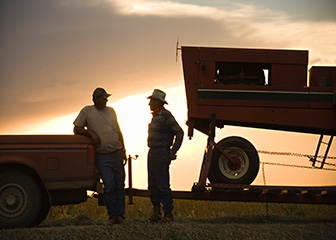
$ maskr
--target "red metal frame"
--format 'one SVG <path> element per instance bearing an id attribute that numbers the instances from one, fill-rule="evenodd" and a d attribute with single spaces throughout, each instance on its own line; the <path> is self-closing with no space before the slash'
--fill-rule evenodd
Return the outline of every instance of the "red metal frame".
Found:
<path id="1" fill-rule="evenodd" d="M 335 109 L 336 75 L 336 67 L 313 67 L 310 71 L 309 86 L 307 78 L 308 51 L 282 50 L 212 48 L 196 47 L 182 47 L 182 56 L 186 91 L 188 112 L 189 133 L 192 137 L 192 129 L 195 128 L 203 132 L 203 128 L 192 123 L 201 119 L 211 119 L 211 114 L 215 114 L 217 121 L 221 124 L 279 130 L 331 135 L 336 135 L 336 113 Z M 265 85 L 240 85 L 222 84 L 216 79 L 218 70 L 215 64 L 228 62 L 238 64 L 247 63 L 258 64 L 269 71 L 269 82 Z"/>

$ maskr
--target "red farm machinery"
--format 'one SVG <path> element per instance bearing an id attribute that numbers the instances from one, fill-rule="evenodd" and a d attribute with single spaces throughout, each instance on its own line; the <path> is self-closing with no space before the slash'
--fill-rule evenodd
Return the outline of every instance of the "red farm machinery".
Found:
<path id="1" fill-rule="evenodd" d="M 208 141 L 203 159 L 199 180 L 193 187 L 191 192 L 174 191 L 172 196 L 179 198 L 236 201 L 271 202 L 304 203 L 336 204 L 336 186 L 320 187 L 266 186 L 250 185 L 258 175 L 260 162 L 257 150 L 249 141 L 241 137 L 228 137 L 221 140 L 217 143 L 214 142 L 216 128 L 222 128 L 226 125 L 264 129 L 316 134 L 320 135 L 315 154 L 310 159 L 313 168 L 323 168 L 329 158 L 328 154 L 336 131 L 336 67 L 318 66 L 310 67 L 308 79 L 308 51 L 302 50 L 282 50 L 196 47 L 182 46 L 181 48 L 188 112 L 188 135 L 191 139 L 195 129 L 207 135 Z M 134 190 L 136 195 L 148 195 L 140 190 Z"/>

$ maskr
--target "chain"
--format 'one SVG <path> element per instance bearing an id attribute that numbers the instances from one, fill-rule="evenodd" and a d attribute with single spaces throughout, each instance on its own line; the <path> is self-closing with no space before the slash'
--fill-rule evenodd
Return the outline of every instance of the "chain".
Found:
<path id="1" fill-rule="evenodd" d="M 265 163 L 263 162 L 261 162 L 262 166 L 262 170 L 263 180 L 264 185 L 266 185 L 266 181 L 265 170 Z"/>
<path id="2" fill-rule="evenodd" d="M 302 154 L 298 153 L 284 152 L 278 152 L 266 151 L 260 150 L 257 152 L 262 154 L 279 155 L 286 156 L 301 157 L 305 157 L 312 158 L 313 156 L 314 155 Z M 336 159 L 336 157 L 327 156 L 326 159 Z M 325 156 L 317 156 L 317 158 L 322 158 Z"/>
<path id="3" fill-rule="evenodd" d="M 290 167 L 302 168 L 309 169 L 314 169 L 323 170 L 332 171 L 336 171 L 336 169 L 328 168 L 321 168 L 323 169 L 316 167 L 305 166 L 290 164 L 277 163 L 269 162 L 260 162 L 263 164 L 262 167 L 264 164 L 269 165 L 281 166 Z"/>
<path id="4" fill-rule="evenodd" d="M 296 153 L 286 152 L 276 152 L 259 150 L 258 153 L 262 154 L 277 155 L 284 156 L 303 157 L 307 157 L 310 159 L 314 158 L 313 157 L 312 155 Z M 314 169 L 321 169 L 316 167 L 311 167 L 296 165 L 290 164 L 272 163 L 268 162 L 267 164 L 265 161 L 265 164 L 272 165 L 284 166 L 291 167 L 305 168 Z M 336 167 L 336 164 L 328 163 L 325 162 L 324 165 L 326 165 Z M 323 168 L 323 170 L 336 171 L 336 169 L 327 168 Z M 327 155 L 326 159 L 336 159 L 336 157 L 328 157 Z M 322 161 L 316 160 L 317 163 L 322 163 Z M 317 156 L 317 158 L 323 158 L 323 156 Z"/>
<path id="5" fill-rule="evenodd" d="M 328 165 L 331 166 L 336 167 L 336 164 L 330 163 L 326 163 L 325 161 L 324 165 Z M 317 160 L 314 162 L 322 163 L 322 161 Z M 310 161 L 312 161 L 311 158 Z"/>
<path id="6" fill-rule="evenodd" d="M 266 186 L 266 182 L 265 169 L 265 164 L 266 163 L 262 162 L 262 170 L 263 180 L 264 186 Z M 265 207 L 266 213 L 266 215 L 269 216 L 269 212 L 268 203 L 267 201 L 265 204 L 266 209 Z"/>
<path id="7" fill-rule="evenodd" d="M 325 162 L 324 165 L 328 165 L 331 166 L 336 167 L 336 164 L 328 163 Z M 317 163 L 322 163 L 322 161 L 316 160 Z M 311 161 L 311 160 L 310 159 L 310 161 Z"/>
<path id="8" fill-rule="evenodd" d="M 336 171 L 336 168 L 335 169 L 331 168 L 319 168 L 311 166 L 306 166 L 291 164 L 276 163 L 270 162 L 261 162 L 263 181 L 263 182 L 266 187 L 266 182 L 265 165 L 281 166 L 290 167 L 300 168 L 309 169 L 315 169 L 331 171 Z M 302 154 L 286 152 L 280 152 L 262 151 L 258 151 L 258 153 L 263 154 L 277 155 L 286 156 L 305 157 L 308 157 L 311 162 L 313 157 L 314 156 L 306 154 Z M 269 208 L 268 210 L 268 204 L 267 201 L 265 206 L 266 208 L 266 213 L 268 217 Z M 336 164 L 326 163 L 323 164 L 328 165 L 336 167 L 336 165 Z M 336 159 L 336 157 L 326 157 L 326 159 Z M 317 160 L 314 161 L 317 162 L 322 163 L 321 161 Z M 322 156 L 318 156 L 315 158 L 322 158 Z"/>

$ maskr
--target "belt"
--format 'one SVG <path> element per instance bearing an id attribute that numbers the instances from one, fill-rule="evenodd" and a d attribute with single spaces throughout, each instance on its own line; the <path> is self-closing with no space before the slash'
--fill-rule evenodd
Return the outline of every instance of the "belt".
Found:
<path id="1" fill-rule="evenodd" d="M 107 152 L 97 152 L 97 154 L 102 155 L 107 155 L 112 154 L 118 151 L 121 151 L 123 149 L 116 149 L 116 150 L 109 152 L 105 153 Z"/>
<path id="2" fill-rule="evenodd" d="M 170 146 L 156 146 L 154 147 L 150 147 L 150 149 L 154 149 L 165 148 L 170 148 Z"/>

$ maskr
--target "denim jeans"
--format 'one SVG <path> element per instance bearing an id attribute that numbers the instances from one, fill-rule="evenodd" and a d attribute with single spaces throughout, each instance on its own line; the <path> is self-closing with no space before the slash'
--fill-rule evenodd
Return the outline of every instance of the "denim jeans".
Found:
<path id="1" fill-rule="evenodd" d="M 169 147 L 164 147 L 162 148 L 151 148 L 148 153 L 148 189 L 150 192 L 150 199 L 153 205 L 157 205 L 161 203 L 163 204 L 163 209 L 164 213 L 172 211 L 173 207 L 173 201 L 170 187 L 170 183 L 169 168 L 171 161 L 169 157 Z"/>
<path id="2" fill-rule="evenodd" d="M 125 182 L 125 172 L 123 164 L 123 154 L 121 150 L 118 150 L 110 154 L 97 154 L 97 167 L 104 184 L 104 192 L 103 196 L 104 200 L 108 213 L 109 217 L 119 216 L 123 216 L 125 212 L 125 194 L 124 190 Z"/>

